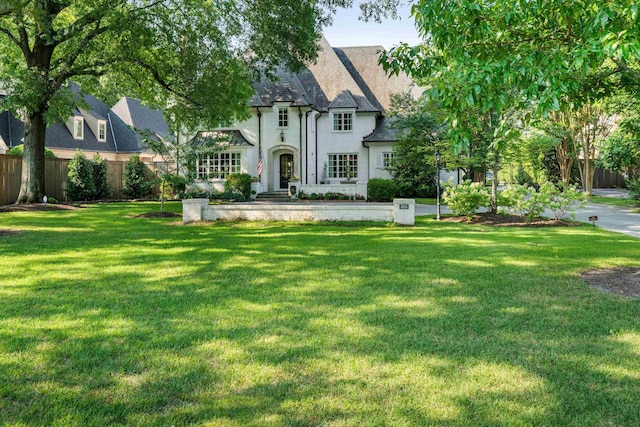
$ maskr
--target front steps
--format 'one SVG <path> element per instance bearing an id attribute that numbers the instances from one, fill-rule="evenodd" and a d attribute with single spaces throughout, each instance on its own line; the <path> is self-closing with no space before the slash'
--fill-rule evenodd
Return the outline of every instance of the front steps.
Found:
<path id="1" fill-rule="evenodd" d="M 272 192 L 268 192 L 257 194 L 256 201 L 273 202 L 287 202 L 291 201 L 287 191 L 276 191 Z"/>

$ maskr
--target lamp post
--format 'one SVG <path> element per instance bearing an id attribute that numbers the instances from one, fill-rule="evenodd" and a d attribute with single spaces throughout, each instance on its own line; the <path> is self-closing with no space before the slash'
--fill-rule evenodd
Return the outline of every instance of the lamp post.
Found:
<path id="1" fill-rule="evenodd" d="M 436 167 L 437 171 L 436 186 L 437 193 L 436 216 L 436 220 L 441 220 L 440 195 L 440 164 L 442 157 L 442 156 L 438 148 L 435 154 Z"/>

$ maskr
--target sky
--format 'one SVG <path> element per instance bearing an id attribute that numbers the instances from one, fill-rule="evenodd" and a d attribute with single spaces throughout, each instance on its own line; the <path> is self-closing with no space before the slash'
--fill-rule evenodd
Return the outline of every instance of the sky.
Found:
<path id="1" fill-rule="evenodd" d="M 353 7 L 349 9 L 339 9 L 334 17 L 332 26 L 324 29 L 324 34 L 330 45 L 334 47 L 381 45 L 387 50 L 403 41 L 412 44 L 416 44 L 420 41 L 414 26 L 414 21 L 410 17 L 410 6 L 405 5 L 399 8 L 399 20 L 388 19 L 379 24 L 375 22 L 364 22 L 357 19 L 360 13 L 360 1 L 356 0 Z"/>

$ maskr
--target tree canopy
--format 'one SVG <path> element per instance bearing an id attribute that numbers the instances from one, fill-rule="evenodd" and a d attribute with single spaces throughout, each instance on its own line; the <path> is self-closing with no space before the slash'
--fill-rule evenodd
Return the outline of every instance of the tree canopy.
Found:
<path id="1" fill-rule="evenodd" d="M 481 113 L 492 111 L 502 112 L 511 108 L 516 100 L 535 105 L 534 112 L 540 114 L 559 109 L 563 103 L 577 104 L 606 93 L 609 77 L 619 74 L 621 84 L 637 84 L 640 80 L 640 68 L 636 65 L 640 54 L 640 40 L 637 35 L 639 6 L 635 0 L 602 1 L 584 0 L 567 2 L 551 0 L 437 1 L 419 0 L 412 8 L 412 14 L 424 42 L 417 46 L 399 45 L 382 58 L 388 69 L 396 72 L 401 70 L 424 83 L 429 95 L 440 100 L 455 130 L 456 120 L 466 117 L 468 107 L 478 108 Z M 519 97 L 506 96 L 509 91 L 518 91 Z"/>

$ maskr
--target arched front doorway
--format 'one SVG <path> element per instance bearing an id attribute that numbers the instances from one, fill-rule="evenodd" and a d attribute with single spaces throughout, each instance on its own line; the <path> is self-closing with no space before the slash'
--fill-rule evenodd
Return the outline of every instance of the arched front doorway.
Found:
<path id="1" fill-rule="evenodd" d="M 289 181 L 293 178 L 294 174 L 294 168 L 293 155 L 289 153 L 279 155 L 279 189 L 287 189 Z"/>

